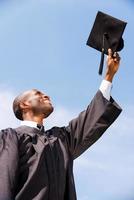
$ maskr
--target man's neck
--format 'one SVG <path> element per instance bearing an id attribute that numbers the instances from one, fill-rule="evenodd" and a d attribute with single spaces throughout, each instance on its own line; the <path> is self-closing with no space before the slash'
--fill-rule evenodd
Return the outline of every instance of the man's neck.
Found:
<path id="1" fill-rule="evenodd" d="M 24 116 L 23 121 L 27 121 L 36 122 L 38 124 L 43 125 L 43 117 L 39 116 Z"/>
<path id="2" fill-rule="evenodd" d="M 36 116 L 32 114 L 34 113 L 25 113 L 27 114 L 23 115 L 23 120 L 26 121 L 36 122 L 37 124 L 41 124 L 42 125 L 43 124 L 44 116 L 42 115 L 38 115 Z"/>
<path id="3" fill-rule="evenodd" d="M 37 122 L 25 120 L 23 120 L 23 122 L 22 120 L 20 125 L 24 126 L 22 125 L 26 126 L 24 125 L 31 127 L 37 128 Z"/>

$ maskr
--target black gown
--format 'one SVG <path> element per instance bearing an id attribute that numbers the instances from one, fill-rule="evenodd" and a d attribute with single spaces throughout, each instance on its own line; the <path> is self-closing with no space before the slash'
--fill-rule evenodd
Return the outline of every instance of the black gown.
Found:
<path id="1" fill-rule="evenodd" d="M 80 113 L 78 117 L 70 121 L 68 126 L 64 127 L 54 127 L 43 134 L 37 129 L 26 126 L 21 126 L 15 129 L 9 128 L 2 130 L 0 136 L 0 200 L 77 200 L 76 195 L 73 172 L 73 161 L 99 139 L 108 127 L 113 123 L 122 110 L 112 98 L 108 101 L 103 97 L 102 93 L 98 91 L 86 110 Z"/>

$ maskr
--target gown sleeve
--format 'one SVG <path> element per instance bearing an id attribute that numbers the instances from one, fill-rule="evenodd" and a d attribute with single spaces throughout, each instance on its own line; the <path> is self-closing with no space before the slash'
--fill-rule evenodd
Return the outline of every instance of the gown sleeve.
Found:
<path id="1" fill-rule="evenodd" d="M 79 156 L 94 143 L 98 140 L 110 125 L 114 122 L 121 112 L 122 110 L 118 104 L 111 97 L 109 102 L 106 98 L 104 98 L 102 94 L 99 89 L 98 91 L 91 102 L 88 106 L 87 109 L 80 113 L 78 117 L 70 121 L 68 126 L 66 128 L 67 133 L 66 136 L 68 141 L 69 147 L 71 154 L 73 156 L 73 160 Z"/>
<path id="2" fill-rule="evenodd" d="M 18 162 L 19 158 L 18 153 L 18 140 L 15 131 L 13 131 L 13 129 L 8 128 L 10 129 L 1 130 L 0 133 L 0 200 L 14 200 L 15 194 L 15 189 L 17 182 L 17 178 Z"/>

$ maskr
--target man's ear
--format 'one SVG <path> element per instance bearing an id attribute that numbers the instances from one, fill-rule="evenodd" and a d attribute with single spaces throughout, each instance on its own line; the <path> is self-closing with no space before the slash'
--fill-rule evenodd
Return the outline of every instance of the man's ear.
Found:
<path id="1" fill-rule="evenodd" d="M 20 108 L 23 110 L 29 109 L 30 107 L 29 103 L 26 101 L 24 102 L 20 102 Z"/>

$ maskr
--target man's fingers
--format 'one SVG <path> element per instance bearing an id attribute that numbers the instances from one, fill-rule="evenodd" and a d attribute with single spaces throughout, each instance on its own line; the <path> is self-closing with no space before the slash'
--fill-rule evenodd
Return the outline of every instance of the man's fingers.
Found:
<path id="1" fill-rule="evenodd" d="M 108 57 L 106 58 L 113 60 L 115 62 L 120 62 L 120 58 L 121 59 L 118 53 L 116 52 L 113 53 L 111 49 L 108 49 Z"/>
<path id="2" fill-rule="evenodd" d="M 111 59 L 112 57 L 112 50 L 110 49 L 108 49 L 108 55 Z"/>
<path id="3" fill-rule="evenodd" d="M 116 52 L 115 51 L 113 55 L 114 61 L 119 62 L 121 58 L 120 57 L 118 53 Z"/>

